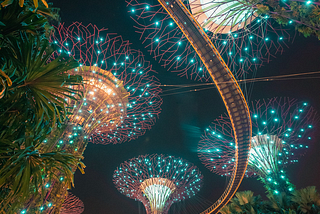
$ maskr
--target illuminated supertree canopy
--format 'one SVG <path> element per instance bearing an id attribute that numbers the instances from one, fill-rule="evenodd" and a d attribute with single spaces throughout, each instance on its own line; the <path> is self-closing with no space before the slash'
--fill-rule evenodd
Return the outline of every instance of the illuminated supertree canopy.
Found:
<path id="1" fill-rule="evenodd" d="M 69 98 L 65 98 L 71 106 L 69 121 L 84 128 L 89 136 L 89 141 L 95 143 L 107 144 L 111 143 L 115 144 L 134 139 L 144 134 L 146 130 L 151 128 L 159 114 L 161 109 L 162 100 L 159 95 L 160 91 L 158 79 L 151 74 L 153 72 L 151 64 L 145 60 L 142 52 L 136 50 L 130 49 L 128 41 L 123 41 L 121 37 L 113 33 L 109 33 L 104 29 L 99 29 L 94 25 L 85 26 L 77 22 L 67 27 L 61 25 L 56 28 L 56 33 L 51 37 L 52 41 L 60 47 L 59 52 L 66 52 L 79 61 L 79 67 L 69 72 L 71 74 L 82 74 L 84 82 L 83 98 L 77 102 Z"/>
<path id="2" fill-rule="evenodd" d="M 69 192 L 61 208 L 60 213 L 63 214 L 81 214 L 84 210 L 84 205 L 82 201 L 80 199 Z"/>
<path id="3" fill-rule="evenodd" d="M 273 99 L 260 100 L 252 102 L 251 109 L 253 133 L 251 147 L 246 176 L 258 176 L 265 185 L 269 191 L 275 193 L 292 191 L 294 187 L 289 181 L 283 169 L 287 164 L 298 162 L 299 156 L 305 153 L 309 147 L 315 127 L 314 126 L 318 119 L 316 111 L 307 103 L 288 98 L 271 98 Z M 222 176 L 229 176 L 232 172 L 234 165 L 234 154 L 235 146 L 233 133 L 230 121 L 227 116 L 221 116 L 212 123 L 210 127 L 206 129 L 204 134 L 198 145 L 198 155 L 203 164 L 210 170 Z"/>
<path id="4" fill-rule="evenodd" d="M 168 213 L 171 205 L 176 202 L 192 197 L 200 190 L 202 183 L 202 176 L 197 167 L 182 159 L 171 156 L 167 156 L 154 154 L 155 155 L 142 155 L 136 158 L 131 159 L 121 164 L 115 171 L 113 177 L 113 181 L 119 192 L 120 192 L 130 198 L 140 201 L 144 204 L 147 213 Z"/>
<path id="5" fill-rule="evenodd" d="M 58 51 L 51 59 L 65 52 L 79 61 L 79 67 L 72 70 L 66 71 L 71 75 L 77 74 L 83 77 L 83 86 L 76 85 L 70 86 L 73 90 L 82 91 L 81 99 L 73 99 L 74 95 L 70 93 L 69 97 L 60 97 L 66 101 L 69 114 L 65 123 L 58 129 L 53 131 L 51 135 L 43 142 L 42 150 L 64 150 L 80 157 L 83 153 L 88 142 L 104 144 L 114 144 L 132 140 L 144 134 L 155 122 L 161 110 L 162 100 L 159 95 L 161 91 L 157 77 L 152 75 L 153 71 L 150 63 L 144 60 L 142 52 L 130 49 L 128 41 L 123 41 L 121 37 L 104 29 L 99 29 L 93 25 L 85 26 L 77 22 L 67 27 L 60 25 L 56 28 L 56 32 L 51 37 L 51 41 L 58 46 Z M 53 212 L 59 211 L 70 187 L 66 185 L 65 178 L 67 176 L 55 171 L 55 177 L 49 176 L 45 178 L 47 183 L 44 187 L 48 190 L 41 207 L 35 207 L 31 204 L 26 206 L 29 211 Z M 72 172 L 76 171 L 77 166 L 73 166 Z M 84 164 L 80 168 L 83 173 Z"/>
<path id="6" fill-rule="evenodd" d="M 222 0 L 224 1 L 195 0 L 183 1 L 187 7 L 196 19 L 205 30 L 231 70 L 240 78 L 244 78 L 248 75 L 247 71 L 254 71 L 264 63 L 268 62 L 278 54 L 282 53 L 289 42 L 293 39 L 287 31 L 276 23 L 267 15 L 258 15 L 255 9 L 247 6 L 245 1 Z M 169 70 L 173 72 L 177 72 L 179 76 L 184 76 L 191 79 L 203 81 L 210 81 L 210 76 L 206 71 L 204 66 L 191 45 L 165 10 L 158 4 L 153 4 L 147 0 L 127 0 L 127 5 L 131 16 L 135 23 L 136 32 L 140 34 L 140 38 L 151 54 Z"/>

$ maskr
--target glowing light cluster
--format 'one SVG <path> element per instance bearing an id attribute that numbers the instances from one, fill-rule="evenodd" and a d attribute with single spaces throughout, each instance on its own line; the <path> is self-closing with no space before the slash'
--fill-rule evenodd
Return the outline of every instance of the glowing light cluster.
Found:
<path id="1" fill-rule="evenodd" d="M 167 213 L 171 205 L 176 202 L 192 197 L 200 190 L 202 183 L 202 176 L 198 169 L 190 163 L 180 158 L 176 158 L 172 156 L 168 156 L 153 154 L 155 155 L 143 155 L 129 160 L 121 164 L 115 171 L 113 177 L 113 181 L 118 190 L 123 194 L 131 198 L 142 202 L 146 209 L 147 213 Z"/>
<path id="2" fill-rule="evenodd" d="M 287 164 L 298 162 L 298 157 L 306 152 L 308 148 L 314 132 L 314 124 L 319 120 L 316 111 L 306 103 L 298 102 L 294 99 L 286 98 L 273 98 L 266 100 L 260 100 L 253 102 L 250 109 L 251 113 L 253 129 L 253 134 L 249 160 L 246 176 L 259 176 L 263 182 L 271 182 L 276 186 L 280 182 L 281 178 L 293 191 L 293 187 L 289 183 L 282 169 Z M 208 169 L 222 176 L 227 176 L 231 174 L 234 166 L 234 154 L 235 144 L 231 124 L 227 116 L 222 116 L 213 122 L 211 126 L 207 128 L 198 146 L 198 156 Z"/>
<path id="3" fill-rule="evenodd" d="M 82 201 L 80 199 L 69 192 L 60 210 L 60 214 L 79 214 L 83 213 L 84 209 L 84 205 Z"/>
<path id="4" fill-rule="evenodd" d="M 61 53 L 65 52 L 79 61 L 79 68 L 67 71 L 70 75 L 77 74 L 82 75 L 84 82 L 84 86 L 73 86 L 73 89 L 81 91 L 83 95 L 77 103 L 72 98 L 74 94 L 63 98 L 68 104 L 69 115 L 61 131 L 54 132 L 43 143 L 42 149 L 63 149 L 72 154 L 82 156 L 88 141 L 101 144 L 118 143 L 134 139 L 141 135 L 154 124 L 160 112 L 160 107 L 162 100 L 159 95 L 160 91 L 158 80 L 152 74 L 153 70 L 149 62 L 145 61 L 142 52 L 130 49 L 128 41 L 123 41 L 121 37 L 92 25 L 85 26 L 77 22 L 67 27 L 61 25 L 56 28 L 56 33 L 51 37 L 51 41 L 59 47 L 58 52 L 51 58 L 53 59 Z M 59 178 L 53 178 L 49 175 L 45 178 L 47 182 L 46 186 L 47 192 L 43 204 L 40 208 L 29 205 L 28 211 L 56 212 L 64 200 L 68 189 L 63 175 L 58 172 L 52 172 Z M 73 166 L 71 171 L 75 172 L 77 166 Z"/>
<path id="5" fill-rule="evenodd" d="M 197 21 L 199 22 L 201 26 L 210 31 L 215 33 L 226 34 L 230 32 L 238 31 L 245 27 L 253 21 L 257 16 L 254 9 L 245 7 L 243 6 L 247 4 L 245 1 L 238 0 L 240 1 L 228 0 L 224 1 L 208 0 L 190 0 L 189 4 L 192 14 L 197 17 Z"/>
<path id="6" fill-rule="evenodd" d="M 73 101 L 67 98 L 65 99 L 72 104 L 73 108 L 71 112 L 70 120 L 82 126 L 90 134 L 89 141 L 96 143 L 106 144 L 111 143 L 115 144 L 134 139 L 144 134 L 146 130 L 151 128 L 159 114 L 161 109 L 162 100 L 159 95 L 160 91 L 158 79 L 151 74 L 153 72 L 151 64 L 144 60 L 143 54 L 139 51 L 130 49 L 128 41 L 123 41 L 121 37 L 115 34 L 106 32 L 106 29 L 99 29 L 94 25 L 85 26 L 77 22 L 67 27 L 61 25 L 56 28 L 57 32 L 51 38 L 52 42 L 59 46 L 58 54 L 65 51 L 79 61 L 79 67 L 71 71 L 67 71 L 73 74 L 81 74 L 85 81 L 84 87 L 85 87 L 83 99 L 78 103 L 72 103 Z"/>
<path id="7" fill-rule="evenodd" d="M 249 71 L 254 71 L 264 63 L 269 62 L 277 54 L 281 54 L 287 45 L 292 39 L 286 31 L 267 16 L 258 16 L 252 8 L 248 8 L 245 1 L 224 0 L 220 1 L 194 0 L 183 1 L 195 18 L 202 26 L 220 53 L 231 70 L 239 77 L 246 77 Z M 177 26 L 160 4 L 153 4 L 146 0 L 126 0 L 130 15 L 135 23 L 136 32 L 140 34 L 140 38 L 154 58 L 170 71 L 178 73 L 179 76 L 183 76 L 192 79 L 202 81 L 210 81 L 210 76 L 199 58 L 193 48 Z"/>

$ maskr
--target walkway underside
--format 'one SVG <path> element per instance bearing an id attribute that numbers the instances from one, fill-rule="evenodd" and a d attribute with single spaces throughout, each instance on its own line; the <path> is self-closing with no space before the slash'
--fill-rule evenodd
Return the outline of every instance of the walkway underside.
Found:
<path id="1" fill-rule="evenodd" d="M 221 196 L 213 205 L 200 214 L 213 213 L 218 213 L 220 209 L 226 205 L 236 192 L 244 176 L 247 167 L 249 151 L 250 151 L 252 131 L 251 120 L 248 106 L 241 90 L 236 80 L 207 35 L 189 11 L 181 1 L 182 0 L 158 0 L 160 3 L 174 20 L 193 47 L 210 74 L 224 102 L 232 124 L 235 138 L 236 147 L 235 158 L 235 166 L 231 178 L 227 187 Z"/>

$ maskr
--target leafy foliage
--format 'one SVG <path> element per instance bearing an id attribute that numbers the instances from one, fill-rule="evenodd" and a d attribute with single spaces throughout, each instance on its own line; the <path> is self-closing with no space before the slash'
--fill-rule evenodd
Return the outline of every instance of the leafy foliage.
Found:
<path id="1" fill-rule="evenodd" d="M 30 192 L 34 194 L 34 197 L 40 196 L 41 200 L 42 201 L 46 191 L 45 186 L 53 180 L 59 180 L 58 175 L 54 172 L 61 172 L 65 173 L 65 182 L 68 184 L 73 183 L 73 175 L 72 166 L 77 166 L 82 156 L 74 156 L 73 154 L 62 151 L 42 153 L 38 150 L 39 146 L 31 146 L 22 149 L 18 148 L 13 149 L 9 157 L 6 156 L 8 153 L 0 157 L 3 158 L 7 157 L 5 162 L 0 170 L 0 189 L 5 189 L 6 193 L 1 195 L 6 196 L 6 198 L 0 202 L 1 212 L 5 212 L 10 213 L 16 211 L 17 205 L 25 204 L 30 198 Z M 11 144 L 14 147 L 18 144 Z"/>
<path id="2" fill-rule="evenodd" d="M 70 58 L 65 59 L 63 54 L 47 64 L 48 60 L 55 50 L 51 44 L 50 46 L 48 40 L 30 36 L 23 35 L 18 39 L 9 39 L 10 43 L 10 47 L 0 49 L 0 53 L 8 59 L 2 62 L 5 71 L 12 81 L 12 86 L 5 92 L 4 97 L 1 101 L 0 114 L 0 122 L 2 126 L 1 130 L 11 131 L 17 133 L 17 129 L 24 132 L 27 130 L 38 130 L 39 128 L 47 130 L 52 127 L 57 123 L 62 123 L 66 116 L 66 110 L 65 106 L 67 103 L 64 98 L 76 99 L 76 96 L 71 96 L 79 93 L 68 87 L 77 84 L 81 84 L 82 80 L 80 76 L 72 76 L 64 72 L 75 67 L 78 65 L 76 61 Z"/>
<path id="3" fill-rule="evenodd" d="M 315 2 L 307 1 L 289 1 L 288 3 L 284 3 L 278 0 L 250 0 L 249 2 L 252 4 L 253 8 L 256 8 L 256 13 L 264 15 L 268 15 L 275 19 L 279 24 L 284 25 L 289 25 L 294 24 L 296 29 L 306 37 L 313 35 L 317 36 L 320 40 L 320 14 L 319 1 L 313 1 Z"/>
<path id="4" fill-rule="evenodd" d="M 319 213 L 320 211 L 320 196 L 318 192 L 316 190 L 315 186 L 309 186 L 309 187 L 299 190 L 295 191 L 292 195 L 291 200 L 292 201 L 297 204 L 298 208 L 298 210 L 302 212 L 303 213 Z"/>
<path id="5" fill-rule="evenodd" d="M 1 6 L 4 7 L 8 6 L 18 1 L 12 0 L 5 0 L 1 2 Z M 33 0 L 33 4 L 35 8 L 38 8 L 39 6 L 39 1 L 37 0 Z M 19 0 L 19 6 L 22 7 L 25 5 L 25 0 Z M 41 0 L 42 4 L 46 7 L 48 8 L 48 2 L 47 4 L 46 0 Z"/>
<path id="6" fill-rule="evenodd" d="M 303 189 L 293 191 L 289 196 L 284 192 L 277 194 L 268 194 L 268 201 L 263 201 L 260 196 L 254 196 L 253 192 L 249 191 L 237 192 L 234 198 L 230 202 L 230 203 L 219 211 L 223 214 L 246 214 L 267 213 L 290 214 L 316 214 L 320 213 L 320 197 L 316 190 L 315 186 L 311 186 Z"/>
<path id="7" fill-rule="evenodd" d="M 82 143 L 81 152 L 77 152 L 73 149 L 55 147 L 57 140 L 64 132 L 66 128 L 65 124 L 68 112 L 68 104 L 65 100 L 66 98 L 76 100 L 82 96 L 81 92 L 72 89 L 75 84 L 81 89 L 82 83 L 82 77 L 78 75 L 70 75 L 66 72 L 78 66 L 78 62 L 64 54 L 51 58 L 58 48 L 48 42 L 48 36 L 52 28 L 49 23 L 49 19 L 59 20 L 56 8 L 50 8 L 45 0 L 40 5 L 37 0 L 32 1 L 25 0 L 6 0 L 1 2 L 0 19 L 0 71 L 0 213 L 18 213 L 24 206 L 33 213 L 39 213 L 39 207 L 44 205 L 45 198 L 53 191 L 56 195 L 62 193 L 73 184 L 73 173 L 78 166 L 82 173 L 85 166 L 81 161 L 86 142 Z M 54 191 L 49 186 L 59 181 Z M 52 138 L 46 145 L 47 137 Z M 38 210 L 33 210 L 34 206 Z M 64 179 L 60 180 L 62 175 Z"/>

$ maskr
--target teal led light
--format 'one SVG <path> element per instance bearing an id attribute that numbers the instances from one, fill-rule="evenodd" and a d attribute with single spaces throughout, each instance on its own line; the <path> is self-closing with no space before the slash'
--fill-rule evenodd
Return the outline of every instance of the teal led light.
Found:
<path id="1" fill-rule="evenodd" d="M 269 193 L 275 194 L 274 190 L 280 192 L 284 191 L 288 193 L 288 189 L 292 186 L 289 180 L 282 169 L 286 164 L 298 162 L 297 158 L 302 152 L 306 152 L 308 147 L 305 145 L 309 132 L 313 131 L 308 124 L 312 124 L 315 119 L 316 112 L 305 107 L 303 113 L 297 113 L 303 104 L 295 99 L 285 98 L 273 98 L 261 100 L 253 101 L 249 107 L 251 115 L 252 125 L 252 135 L 251 148 L 249 152 L 248 166 L 245 177 L 258 176 L 264 185 L 266 185 Z M 234 139 L 232 124 L 228 115 L 222 115 L 212 122 L 208 130 L 202 136 L 198 146 L 198 155 L 202 163 L 211 171 L 223 176 L 231 176 L 235 165 L 234 156 L 235 158 L 235 145 L 231 143 Z M 210 133 L 222 133 L 224 138 L 219 138 L 217 134 Z M 217 148 L 222 148 L 218 153 Z M 300 118 L 294 119 L 295 115 Z M 283 185 L 284 182 L 289 184 Z M 204 152 L 209 150 L 212 152 Z"/>
<path id="2" fill-rule="evenodd" d="M 172 203 L 180 201 L 191 197 L 200 190 L 202 176 L 196 167 L 185 161 L 171 156 L 155 155 L 143 155 L 125 162 L 114 172 L 113 181 L 119 191 L 128 197 L 143 202 L 148 212 L 155 213 L 167 213 Z M 125 167 L 125 173 L 119 174 L 119 170 Z M 130 181 L 125 181 L 130 178 Z M 137 173 L 138 170 L 141 173 Z"/>

